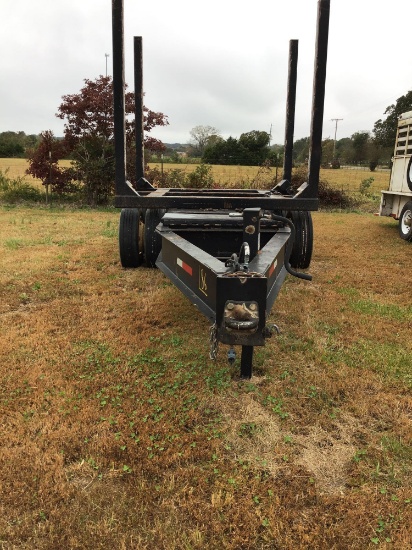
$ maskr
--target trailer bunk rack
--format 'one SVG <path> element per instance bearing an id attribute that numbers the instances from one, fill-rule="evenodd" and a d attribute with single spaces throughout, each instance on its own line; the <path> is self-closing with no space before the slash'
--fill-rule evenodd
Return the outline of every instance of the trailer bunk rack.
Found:
<path id="1" fill-rule="evenodd" d="M 219 343 L 230 345 L 228 358 L 232 363 L 235 358 L 234 346 L 241 346 L 240 377 L 251 378 L 254 346 L 264 346 L 266 339 L 279 330 L 277 326 L 268 322 L 268 316 L 287 274 L 310 281 L 311 275 L 296 270 L 309 268 L 312 254 L 313 234 L 311 211 L 318 210 L 318 192 L 326 70 L 330 0 L 318 0 L 317 29 L 312 108 L 308 180 L 293 194 L 290 186 L 292 162 L 298 40 L 290 40 L 283 179 L 270 190 L 252 189 L 203 189 L 155 188 L 144 176 L 143 137 L 143 114 L 142 37 L 134 37 L 134 48 L 136 148 L 136 182 L 134 186 L 127 180 L 125 166 L 124 27 L 123 0 L 112 0 L 113 41 L 113 75 L 116 175 L 116 189 L 115 206 L 120 208 L 119 242 L 121 265 L 126 268 L 136 268 L 144 263 L 149 267 L 158 267 L 171 281 L 210 321 L 210 357 L 215 360 Z"/>

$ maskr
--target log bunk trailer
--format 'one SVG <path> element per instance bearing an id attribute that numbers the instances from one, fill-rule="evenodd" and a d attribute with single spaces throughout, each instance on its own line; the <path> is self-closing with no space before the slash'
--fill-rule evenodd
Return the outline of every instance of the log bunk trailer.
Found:
<path id="1" fill-rule="evenodd" d="M 317 210 L 326 71 L 330 0 L 318 0 L 308 180 L 293 194 L 289 183 L 291 179 L 298 48 L 298 40 L 291 40 L 289 46 L 289 66 L 285 134 L 285 150 L 283 179 L 270 190 L 248 189 L 211 189 L 155 188 L 144 178 L 142 44 L 142 37 L 134 37 L 134 56 L 136 143 L 136 185 L 127 181 L 125 166 L 125 108 L 123 0 L 112 0 L 114 121 L 115 133 L 116 189 L 115 206 L 121 209 L 119 229 L 119 242 L 121 265 L 126 268 L 135 268 L 144 263 L 149 267 L 158 267 L 171 281 L 212 323 L 210 331 L 210 357 L 215 360 L 219 342 L 230 346 L 228 360 L 235 361 L 234 346 L 241 346 L 240 377 L 251 378 L 254 346 L 264 346 L 266 338 L 279 329 L 266 321 L 287 274 L 310 281 L 312 276 L 295 270 L 309 268 L 313 244 L 311 212 Z"/>

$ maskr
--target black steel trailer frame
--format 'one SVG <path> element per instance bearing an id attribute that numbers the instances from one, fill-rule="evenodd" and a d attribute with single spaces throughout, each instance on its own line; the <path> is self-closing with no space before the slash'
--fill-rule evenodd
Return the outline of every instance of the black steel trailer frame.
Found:
<path id="1" fill-rule="evenodd" d="M 113 81 L 116 171 L 115 176 L 116 195 L 115 206 L 122 209 L 120 218 L 119 241 L 121 262 L 124 267 L 137 267 L 145 261 L 148 267 L 157 266 L 212 323 L 210 333 L 211 359 L 215 358 L 219 341 L 230 346 L 228 357 L 233 362 L 235 344 L 242 347 L 240 374 L 242 378 L 251 378 L 254 346 L 262 346 L 277 327 L 267 323 L 268 316 L 287 274 L 311 281 L 311 275 L 295 270 L 309 267 L 314 239 L 310 212 L 318 209 L 318 194 L 326 73 L 330 0 L 318 0 L 317 29 L 314 72 L 308 180 L 294 195 L 290 187 L 292 160 L 298 53 L 298 40 L 290 40 L 283 179 L 269 190 L 251 189 L 208 189 L 156 188 L 144 178 L 142 37 L 134 37 L 135 112 L 136 134 L 136 184 L 127 181 L 125 147 L 124 21 L 123 0 L 112 0 L 113 46 Z"/>

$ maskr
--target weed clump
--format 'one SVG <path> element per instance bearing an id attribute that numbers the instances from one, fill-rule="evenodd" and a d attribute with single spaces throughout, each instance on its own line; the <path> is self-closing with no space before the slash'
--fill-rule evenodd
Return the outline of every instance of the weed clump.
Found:
<path id="1" fill-rule="evenodd" d="M 266 161 L 261 165 L 260 165 L 257 174 L 252 178 L 242 177 L 237 184 L 238 187 L 242 189 L 271 189 L 274 185 L 274 179 L 272 171 L 272 165 L 270 161 Z"/>
<path id="2" fill-rule="evenodd" d="M 8 168 L 4 172 L 0 170 L 0 200 L 10 203 L 23 202 L 37 202 L 41 200 L 41 192 L 37 189 L 25 181 L 24 177 L 19 176 L 15 178 L 8 177 Z"/>
<path id="3" fill-rule="evenodd" d="M 204 188 L 208 189 L 213 188 L 215 184 L 212 174 L 212 166 L 207 164 L 201 164 L 193 171 L 187 173 L 182 169 L 177 168 L 163 172 L 157 167 L 152 168 L 148 167 L 146 169 L 146 178 L 156 187 L 179 188 L 191 188 L 200 189 Z"/>
<path id="4" fill-rule="evenodd" d="M 320 206 L 324 208 L 335 208 L 348 209 L 356 206 L 356 202 L 354 198 L 350 196 L 342 190 L 334 188 L 325 180 L 319 179 L 318 194 Z M 308 179 L 306 168 L 301 167 L 294 170 L 291 180 L 292 189 L 295 191 Z"/>
<path id="5" fill-rule="evenodd" d="M 370 190 L 371 186 L 374 181 L 374 177 L 368 177 L 370 178 L 363 179 L 360 184 L 359 189 L 359 191 L 362 195 L 369 196 L 371 195 Z"/>

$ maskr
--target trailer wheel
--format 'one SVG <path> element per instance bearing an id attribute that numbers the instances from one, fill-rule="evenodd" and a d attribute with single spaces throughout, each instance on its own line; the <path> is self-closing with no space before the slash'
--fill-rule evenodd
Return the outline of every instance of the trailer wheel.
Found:
<path id="1" fill-rule="evenodd" d="M 295 227 L 295 240 L 290 257 L 290 265 L 294 268 L 305 269 L 309 267 L 310 265 L 313 249 L 313 226 L 311 213 L 306 211 L 289 211 L 285 216 L 291 220 Z"/>
<path id="2" fill-rule="evenodd" d="M 401 213 L 399 220 L 399 233 L 401 238 L 407 241 L 412 241 L 412 201 L 408 201 L 404 206 Z"/>
<path id="3" fill-rule="evenodd" d="M 121 265 L 126 268 L 136 268 L 140 266 L 143 259 L 141 238 L 142 226 L 140 210 L 133 208 L 127 208 L 121 210 L 119 226 L 119 246 Z"/>
<path id="4" fill-rule="evenodd" d="M 156 262 L 161 250 L 161 237 L 155 230 L 167 210 L 161 209 L 147 209 L 145 215 L 144 242 L 144 254 L 147 267 L 156 267 Z"/>

